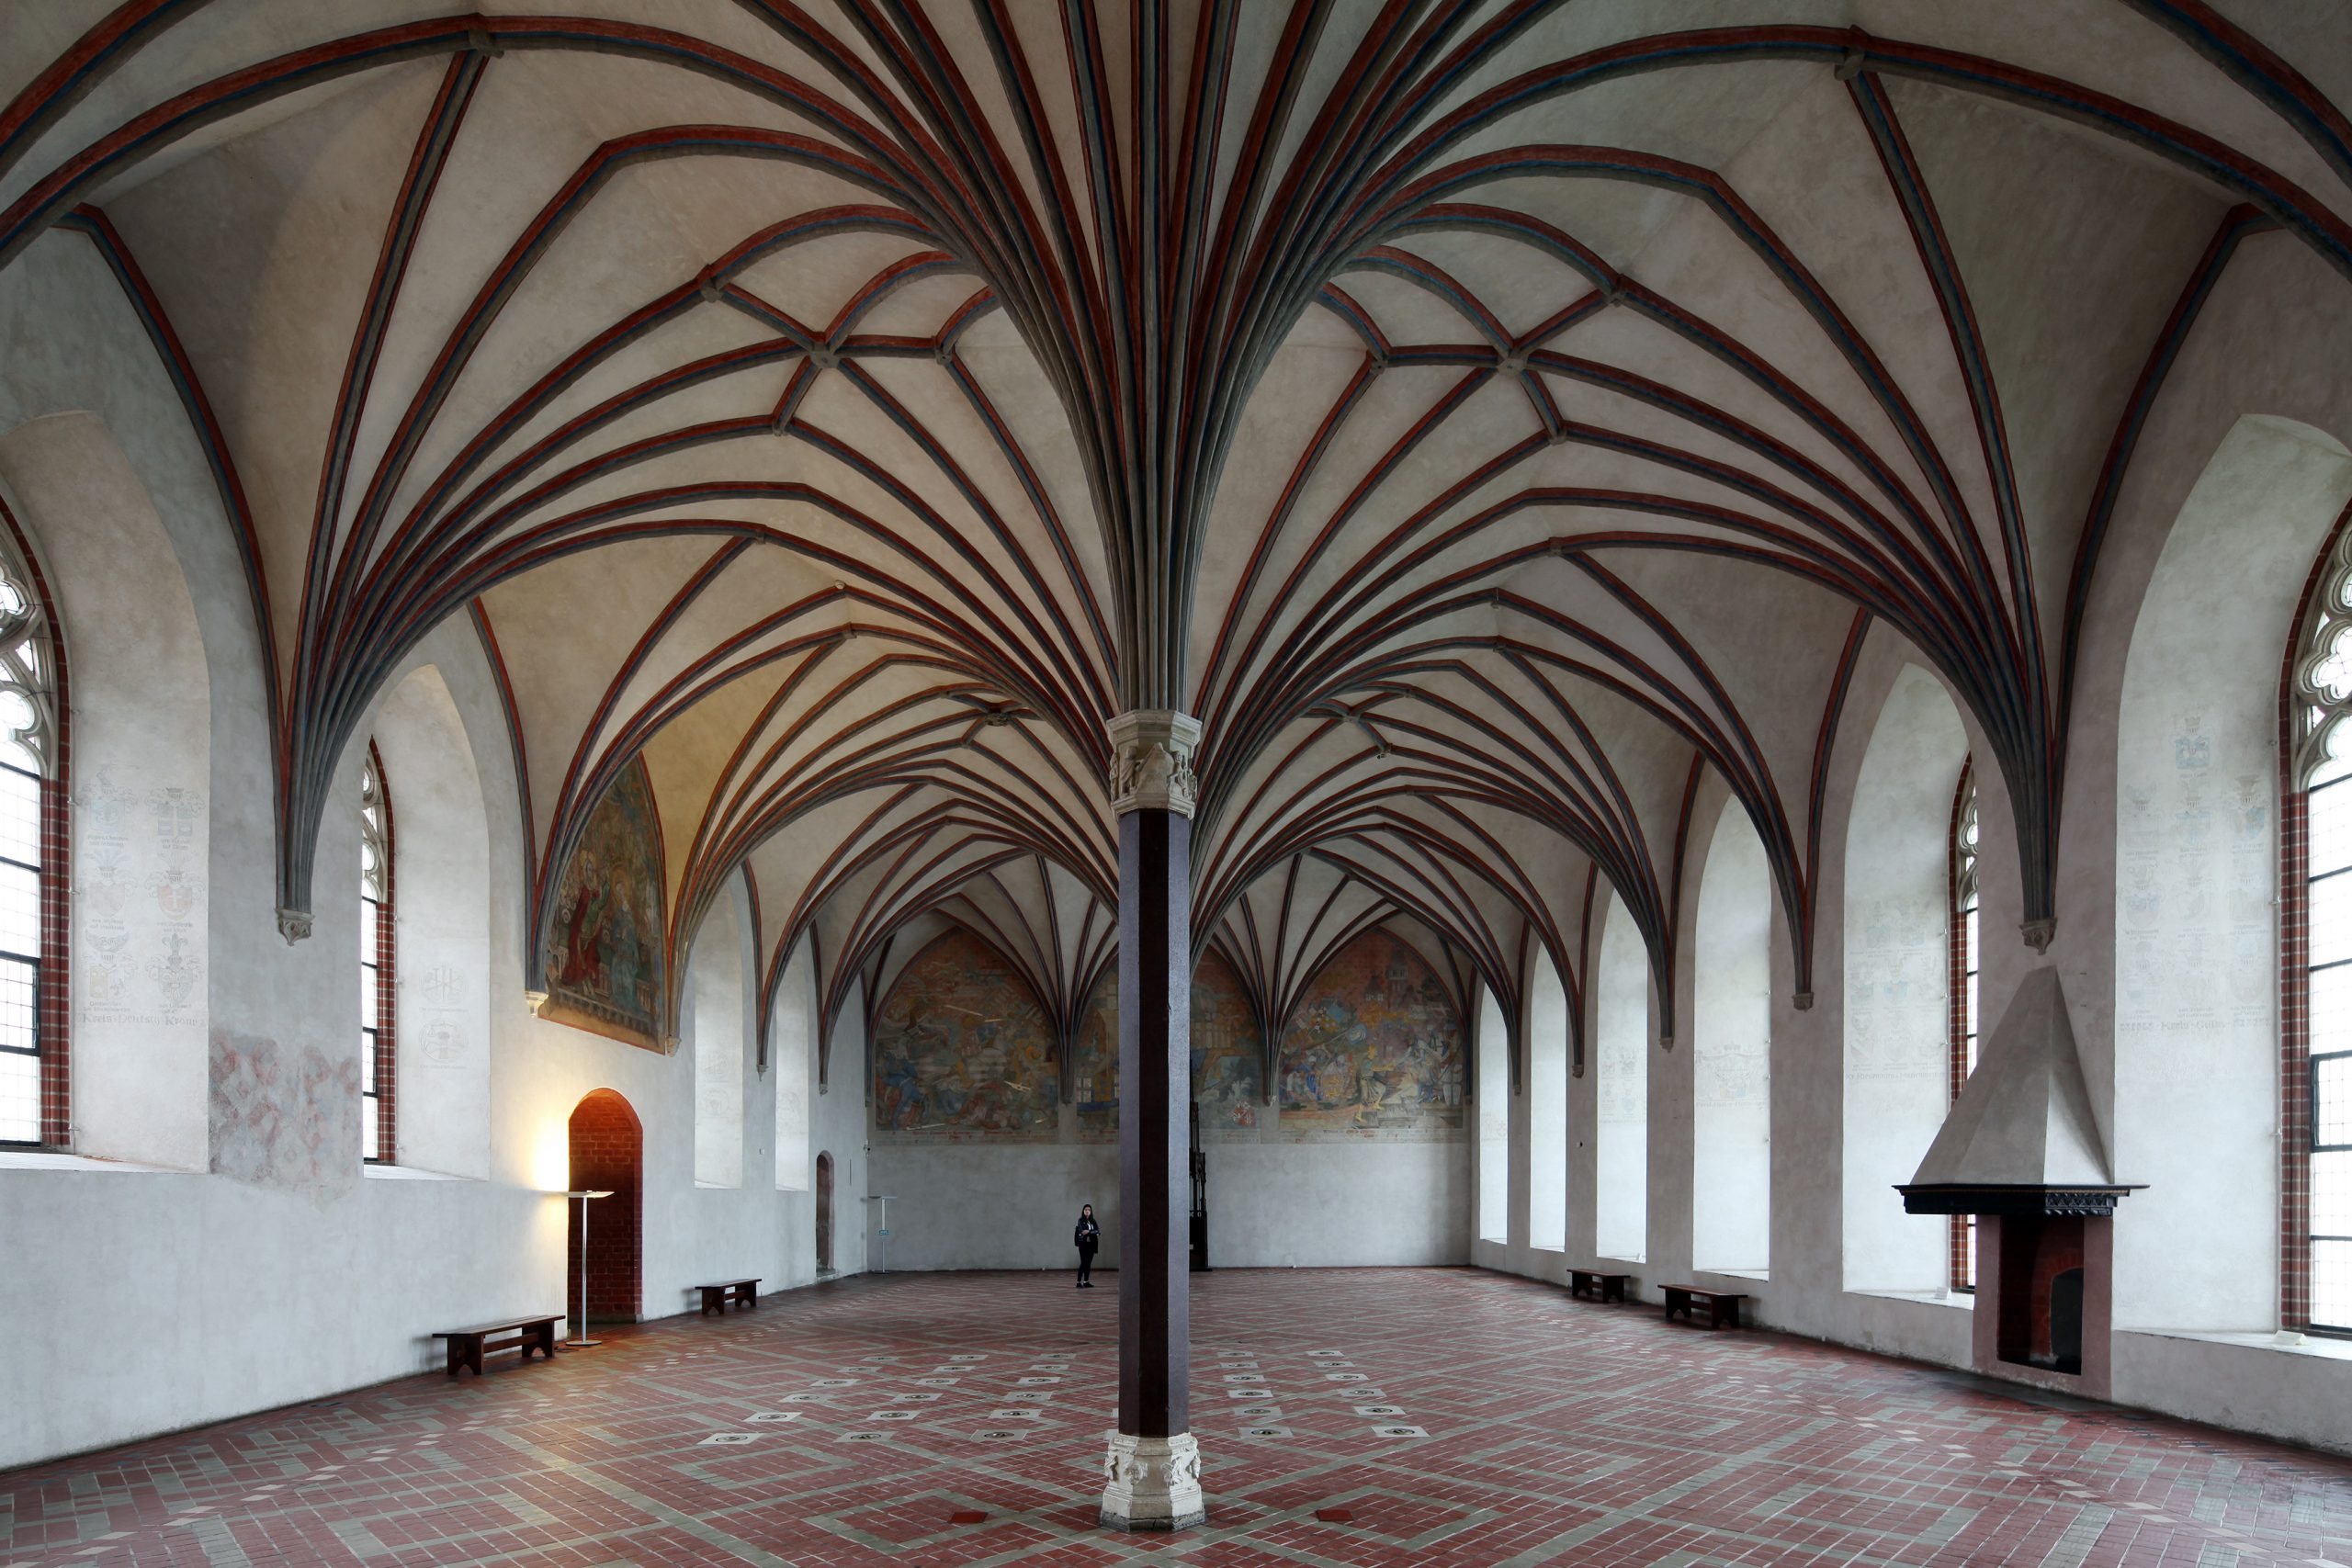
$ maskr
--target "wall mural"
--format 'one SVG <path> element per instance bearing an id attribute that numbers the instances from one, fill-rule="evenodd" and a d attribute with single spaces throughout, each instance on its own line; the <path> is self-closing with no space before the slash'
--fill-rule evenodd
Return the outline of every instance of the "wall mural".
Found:
<path id="1" fill-rule="evenodd" d="M 1195 965 L 1192 996 L 1192 1080 L 1204 1142 L 1252 1141 L 1255 1137 L 1262 1092 L 1261 1033 L 1237 973 L 1224 958 L 1212 953 Z"/>
<path id="2" fill-rule="evenodd" d="M 1355 938 L 1317 976 L 1283 1034 L 1280 1060 L 1280 1135 L 1290 1142 L 1410 1142 L 1452 1140 L 1464 1136 L 1464 1030 L 1456 1009 L 1428 963 L 1406 943 L 1382 931 Z"/>
<path id="3" fill-rule="evenodd" d="M 1196 966 L 1192 990 L 1192 1092 L 1199 1104 L 1203 1139 L 1207 1142 L 1254 1141 L 1261 1096 L 1260 1036 L 1238 978 L 1226 960 L 1212 953 Z M 1080 1143 L 1115 1143 L 1119 1129 L 1117 977 L 1114 966 L 1096 984 L 1073 1048 L 1072 1083 Z"/>
<path id="4" fill-rule="evenodd" d="M 662 1050 L 664 908 L 662 846 L 649 779 L 641 758 L 632 761 L 593 812 L 558 887 L 547 936 L 545 979 L 548 998 L 540 1016 L 643 1046 Z"/>
<path id="5" fill-rule="evenodd" d="M 1076 1106 L 1080 1143 L 1116 1143 L 1119 1128 L 1118 987 L 1115 961 L 1097 982 L 1083 1015 L 1072 1051 L 1072 1094 Z"/>
<path id="6" fill-rule="evenodd" d="M 928 1138 L 1052 1143 L 1057 1132 L 1059 1084 L 1053 1035 L 1028 986 L 993 949 L 968 933 L 956 930 L 933 943 L 900 974 L 880 1009 L 874 1038 L 874 1115 L 876 1131 Z"/>

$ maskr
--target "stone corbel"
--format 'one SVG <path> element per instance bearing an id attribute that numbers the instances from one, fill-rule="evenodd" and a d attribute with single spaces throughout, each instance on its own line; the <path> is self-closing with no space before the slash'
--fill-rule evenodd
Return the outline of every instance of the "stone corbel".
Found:
<path id="1" fill-rule="evenodd" d="M 289 946 L 308 939 L 312 934 L 313 916 L 311 911 L 284 908 L 276 910 L 277 931 Z"/>
<path id="2" fill-rule="evenodd" d="M 1115 716 L 1107 727 L 1114 751 L 1109 783 L 1115 815 L 1148 809 L 1172 811 L 1190 818 L 1195 807 L 1196 782 L 1190 764 L 1203 731 L 1199 719 L 1173 710 L 1139 709 Z"/>

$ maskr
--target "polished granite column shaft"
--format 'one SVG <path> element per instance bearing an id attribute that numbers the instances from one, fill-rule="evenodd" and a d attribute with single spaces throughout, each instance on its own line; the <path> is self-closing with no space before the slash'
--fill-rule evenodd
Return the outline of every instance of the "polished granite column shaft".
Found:
<path id="1" fill-rule="evenodd" d="M 1204 1522 L 1197 1447 L 1189 1428 L 1189 1274 L 1188 1270 L 1191 931 L 1190 841 L 1193 783 L 1189 763 L 1200 726 L 1186 715 L 1141 710 L 1113 720 L 1114 797 L 1119 818 L 1120 1380 L 1117 1431 L 1111 1434 L 1101 1522 L 1125 1529 L 1175 1529 Z"/>

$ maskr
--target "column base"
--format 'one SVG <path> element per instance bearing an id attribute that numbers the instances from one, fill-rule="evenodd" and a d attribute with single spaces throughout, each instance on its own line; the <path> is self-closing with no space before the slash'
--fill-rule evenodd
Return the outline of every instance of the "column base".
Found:
<path id="1" fill-rule="evenodd" d="M 1196 1438 L 1187 1431 L 1164 1438 L 1141 1437 L 1114 1431 L 1109 1435 L 1105 1468 L 1106 1482 L 1098 1518 L 1103 1528 L 1128 1530 L 1174 1530 L 1197 1527 L 1205 1523 L 1204 1503 L 1199 1482 L 1199 1455 Z"/>

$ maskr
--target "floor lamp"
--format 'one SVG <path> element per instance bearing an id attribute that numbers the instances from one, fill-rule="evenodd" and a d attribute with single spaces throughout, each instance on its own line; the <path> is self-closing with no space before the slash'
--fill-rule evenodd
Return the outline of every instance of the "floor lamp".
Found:
<path id="1" fill-rule="evenodd" d="M 603 1342 L 587 1337 L 588 1304 L 587 1283 L 588 1241 L 588 1201 L 613 1196 L 611 1190 L 575 1190 L 566 1193 L 567 1197 L 581 1200 L 580 1238 L 581 1246 L 579 1279 L 580 1286 L 579 1332 L 575 1337 L 563 1343 L 563 1348 L 581 1348 L 596 1347 Z"/>

